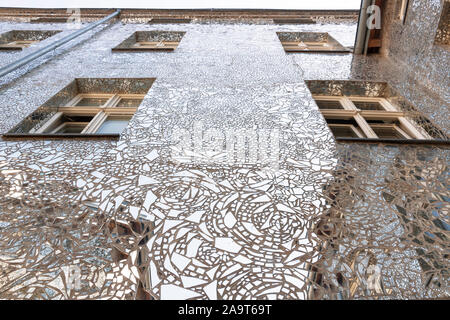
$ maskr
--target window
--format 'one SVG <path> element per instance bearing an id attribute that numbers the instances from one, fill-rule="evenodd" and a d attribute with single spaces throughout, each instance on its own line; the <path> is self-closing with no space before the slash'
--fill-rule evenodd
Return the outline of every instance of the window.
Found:
<path id="1" fill-rule="evenodd" d="M 324 96 L 316 95 L 314 98 L 330 129 L 335 137 L 344 139 L 353 138 L 388 139 L 400 140 L 415 139 L 432 139 L 427 133 L 411 121 L 407 119 L 405 113 L 396 109 L 387 99 L 375 97 L 347 96 Z"/>
<path id="2" fill-rule="evenodd" d="M 79 94 L 64 106 L 59 107 L 56 113 L 38 129 L 33 129 L 28 133 L 45 134 L 53 134 L 57 135 L 66 134 L 120 134 L 126 127 L 128 123 L 143 99 L 145 95 L 137 94 L 91 94 Z"/>
<path id="3" fill-rule="evenodd" d="M 337 41 L 327 33 L 303 32 L 277 32 L 277 34 L 283 47 L 286 52 L 350 52 L 349 49 L 344 47 Z"/>
<path id="4" fill-rule="evenodd" d="M 76 138 L 87 139 L 114 139 L 119 138 L 121 132 L 125 129 L 154 82 L 156 78 L 76 78 L 51 97 L 7 132 L 2 134 L 3 139 L 29 138 L 35 139 L 40 137 L 46 139 Z"/>
<path id="5" fill-rule="evenodd" d="M 14 30 L 7 32 L 0 35 L 0 50 L 21 50 L 29 47 L 34 44 L 46 39 L 60 32 L 56 30 L 45 31 L 33 30 Z"/>
<path id="6" fill-rule="evenodd" d="M 113 47 L 112 51 L 174 51 L 177 47 L 181 40 L 185 32 L 169 31 L 138 31 L 114 48 Z"/>

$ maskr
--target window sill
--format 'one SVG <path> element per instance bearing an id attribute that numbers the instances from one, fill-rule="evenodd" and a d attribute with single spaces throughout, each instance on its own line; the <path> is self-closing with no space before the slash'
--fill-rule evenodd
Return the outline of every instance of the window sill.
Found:
<path id="1" fill-rule="evenodd" d="M 112 48 L 111 50 L 114 52 L 125 52 L 142 51 L 158 51 L 167 52 L 171 52 L 175 50 L 175 48 L 163 47 L 159 48 Z"/>
<path id="2" fill-rule="evenodd" d="M 337 142 L 348 143 L 381 143 L 390 144 L 411 145 L 450 145 L 450 140 L 418 139 L 382 139 L 362 138 L 335 138 Z"/>
<path id="3" fill-rule="evenodd" d="M 187 24 L 191 23 L 192 19 L 176 18 L 153 18 L 146 23 L 151 24 Z"/>
<path id="4" fill-rule="evenodd" d="M 352 53 L 352 50 L 348 49 L 344 49 L 328 50 L 313 50 L 295 49 L 285 49 L 285 52 L 288 53 L 312 53 L 316 54 L 321 53 L 325 54 L 334 53 Z"/>
<path id="5" fill-rule="evenodd" d="M 18 46 L 14 47 L 12 47 L 0 46 L 0 51 L 22 51 L 23 49 L 23 48 Z"/>
<path id="6" fill-rule="evenodd" d="M 120 134 L 69 134 L 71 133 L 65 134 L 33 134 L 11 133 L 7 133 L 2 135 L 3 140 L 23 140 L 27 139 L 34 140 L 69 140 L 76 139 L 97 140 L 115 140 L 120 138 Z"/>

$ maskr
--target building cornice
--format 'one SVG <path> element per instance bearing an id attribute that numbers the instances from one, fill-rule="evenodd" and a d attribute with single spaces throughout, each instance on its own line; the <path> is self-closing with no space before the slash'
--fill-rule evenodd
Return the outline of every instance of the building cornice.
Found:
<path id="1" fill-rule="evenodd" d="M 159 18 L 182 19 L 318 19 L 322 17 L 331 18 L 338 20 L 357 20 L 359 11 L 357 10 L 289 10 L 267 9 L 122 9 L 120 17 L 121 20 L 146 19 Z M 44 20 L 48 18 L 48 22 L 58 22 L 58 19 L 68 18 L 73 13 L 68 13 L 66 9 L 17 8 L 0 8 L 0 20 L 11 20 L 30 21 L 38 19 Z M 81 19 L 87 21 L 100 18 L 115 11 L 115 9 L 80 9 Z M 41 23 L 46 21 L 37 21 Z"/>

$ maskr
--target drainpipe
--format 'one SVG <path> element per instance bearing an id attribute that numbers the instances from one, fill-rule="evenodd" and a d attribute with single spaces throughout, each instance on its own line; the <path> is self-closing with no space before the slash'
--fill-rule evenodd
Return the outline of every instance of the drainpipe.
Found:
<path id="1" fill-rule="evenodd" d="M 368 17 L 367 12 L 367 8 L 375 2 L 371 0 L 362 0 L 358 24 L 356 39 L 354 49 L 354 54 L 367 54 L 367 47 L 369 39 L 369 31 L 370 31 L 367 27 L 367 19 Z"/>
<path id="2" fill-rule="evenodd" d="M 106 22 L 119 15 L 121 10 L 119 8 L 118 10 L 102 19 L 98 21 L 91 23 L 84 28 L 77 31 L 67 36 L 32 53 L 4 67 L 0 68 L 0 78 L 11 72 L 28 63 L 49 52 L 92 29 L 105 22 Z"/>

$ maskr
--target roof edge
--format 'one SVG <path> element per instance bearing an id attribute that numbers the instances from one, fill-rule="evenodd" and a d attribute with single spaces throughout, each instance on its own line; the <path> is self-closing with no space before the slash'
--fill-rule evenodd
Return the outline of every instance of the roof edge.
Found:
<path id="1" fill-rule="evenodd" d="M 269 19 L 274 18 L 315 17 L 325 16 L 346 19 L 356 19 L 359 14 L 359 10 L 306 10 L 274 9 L 222 9 L 218 8 L 204 9 L 145 9 L 123 8 L 120 15 L 122 19 L 127 19 L 136 17 L 141 18 L 163 17 L 166 18 L 262 18 Z M 0 7 L 0 18 L 5 19 L 43 17 L 67 17 L 73 14 L 73 12 L 68 13 L 66 8 L 22 8 Z M 112 8 L 80 8 L 81 18 L 98 18 L 117 10 Z"/>

